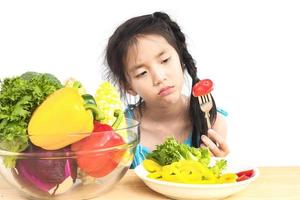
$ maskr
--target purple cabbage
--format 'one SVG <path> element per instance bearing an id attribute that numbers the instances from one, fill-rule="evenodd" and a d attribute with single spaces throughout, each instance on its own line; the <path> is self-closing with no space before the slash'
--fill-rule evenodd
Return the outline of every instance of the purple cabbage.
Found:
<path id="1" fill-rule="evenodd" d="M 36 157 L 28 158 L 24 158 L 18 159 L 16 164 L 16 168 L 18 172 L 18 175 L 22 180 L 40 190 L 48 193 L 54 189 L 66 179 L 70 176 L 73 180 L 75 182 L 77 174 L 77 168 L 76 161 L 72 158 L 52 158 L 53 154 L 62 153 L 71 151 L 69 147 L 67 147 L 57 150 L 45 150 L 39 147 L 30 144 L 30 146 L 26 149 L 25 153 L 38 153 L 44 157 L 40 158 Z"/>

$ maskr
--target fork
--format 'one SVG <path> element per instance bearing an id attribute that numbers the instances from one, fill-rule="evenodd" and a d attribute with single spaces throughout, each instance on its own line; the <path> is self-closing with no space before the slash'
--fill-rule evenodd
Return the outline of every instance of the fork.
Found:
<path id="1" fill-rule="evenodd" d="M 210 93 L 208 93 L 208 94 L 200 96 L 198 96 L 198 97 L 200 108 L 205 114 L 206 122 L 207 120 L 207 126 L 209 130 L 211 128 L 210 117 L 209 111 L 212 109 L 213 105 L 213 103 L 212 98 Z"/>

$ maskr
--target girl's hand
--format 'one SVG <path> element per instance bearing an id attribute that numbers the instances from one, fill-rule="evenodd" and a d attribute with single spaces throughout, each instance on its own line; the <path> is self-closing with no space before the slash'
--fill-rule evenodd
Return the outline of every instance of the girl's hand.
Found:
<path id="1" fill-rule="evenodd" d="M 208 147 L 213 155 L 217 157 L 224 157 L 229 154 L 229 149 L 225 139 L 222 136 L 212 129 L 209 129 L 208 132 L 208 136 L 202 135 L 201 138 L 202 142 L 203 140 L 203 144 L 201 144 L 202 148 L 204 146 Z"/>

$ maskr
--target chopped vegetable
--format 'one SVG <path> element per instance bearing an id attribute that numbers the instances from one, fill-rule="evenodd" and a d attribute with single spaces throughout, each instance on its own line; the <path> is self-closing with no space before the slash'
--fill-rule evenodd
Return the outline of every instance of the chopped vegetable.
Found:
<path id="1" fill-rule="evenodd" d="M 90 109 L 97 112 L 97 108 L 96 105 L 88 103 L 86 105 L 83 98 L 79 94 L 77 88 L 66 87 L 56 91 L 52 94 L 37 108 L 32 116 L 28 126 L 28 132 L 31 142 L 37 146 L 41 147 L 48 150 L 54 150 L 62 148 L 88 136 L 93 130 L 93 123 L 94 119 L 92 111 Z"/>
<path id="2" fill-rule="evenodd" d="M 232 183 L 237 181 L 238 176 L 234 173 L 230 173 L 222 174 L 222 171 L 216 174 L 214 170 L 213 171 L 214 165 L 213 167 L 207 166 L 202 163 L 198 161 L 190 160 L 182 160 L 174 162 L 168 165 L 162 166 L 152 160 L 147 159 L 142 162 L 144 167 L 149 173 L 147 177 L 155 179 L 173 182 L 193 184 L 207 184 Z"/>
<path id="3" fill-rule="evenodd" d="M 155 172 L 161 171 L 162 166 L 161 166 L 157 163 L 154 161 L 149 159 L 145 159 L 143 162 L 143 165 L 144 167 L 147 171 L 152 173 Z"/>
<path id="4" fill-rule="evenodd" d="M 150 153 L 146 156 L 147 159 L 151 159 L 160 164 L 161 166 L 168 165 L 174 162 L 182 160 L 191 160 L 198 161 L 204 164 L 204 165 L 208 165 L 210 162 L 210 153 L 208 149 L 206 148 L 197 148 L 191 147 L 185 144 L 180 144 L 173 138 L 167 138 L 165 142 L 161 145 L 157 145 L 156 150 Z"/>
<path id="5" fill-rule="evenodd" d="M 165 142 L 157 146 L 155 150 L 148 154 L 143 162 L 144 168 L 149 172 L 148 177 L 163 180 L 174 182 L 184 183 L 201 184 L 207 184 L 226 183 L 236 181 L 236 176 L 223 174 L 224 169 L 227 167 L 227 161 L 223 159 L 218 160 L 214 163 L 211 163 L 211 156 L 209 150 L 206 148 L 197 148 L 191 147 L 185 144 L 181 144 L 177 142 L 174 138 L 167 138 Z"/>
<path id="6" fill-rule="evenodd" d="M 218 180 L 218 183 L 232 183 L 237 182 L 237 178 L 238 178 L 236 174 L 234 173 L 228 173 L 221 175 Z"/>
<path id="7" fill-rule="evenodd" d="M 254 171 L 252 168 L 251 170 L 247 170 L 238 172 L 237 175 L 237 176 L 241 177 L 240 176 L 244 175 L 250 177 L 252 177 L 254 173 Z"/>
<path id="8" fill-rule="evenodd" d="M 217 160 L 215 164 L 213 164 L 215 165 L 211 167 L 211 169 L 213 172 L 217 177 L 221 176 L 222 172 L 227 166 L 227 161 L 223 159 L 219 160 Z"/>
<path id="9" fill-rule="evenodd" d="M 194 85 L 192 91 L 193 96 L 195 96 L 196 97 L 205 95 L 209 93 L 213 90 L 213 82 L 209 79 L 205 79 L 201 80 Z"/>
<path id="10" fill-rule="evenodd" d="M 192 160 L 179 160 L 181 161 L 174 162 L 171 164 L 159 167 L 157 167 L 155 171 L 151 172 L 148 170 L 150 172 L 148 175 L 149 178 L 154 178 L 156 179 L 168 181 L 181 183 L 198 184 L 213 184 L 218 183 L 218 179 L 215 175 L 210 169 L 210 168 L 206 166 L 200 162 Z M 147 159 L 143 161 L 145 167 L 149 161 Z M 153 162 L 152 165 L 154 165 Z"/>
<path id="11" fill-rule="evenodd" d="M 52 74 L 42 74 L 34 72 L 28 72 L 20 76 L 10 78 L 6 78 L 0 82 L 0 149 L 13 152 L 21 152 L 28 147 L 28 142 L 27 127 L 33 111 L 43 102 L 46 97 L 58 89 L 62 87 L 61 83 Z M 15 167 L 15 157 L 4 157 L 4 163 L 6 167 Z"/>
<path id="12" fill-rule="evenodd" d="M 237 177 L 238 177 L 237 179 L 238 183 L 239 181 L 243 181 L 248 179 L 252 177 L 254 175 L 254 171 L 252 168 L 251 170 L 247 170 L 236 173 Z"/>

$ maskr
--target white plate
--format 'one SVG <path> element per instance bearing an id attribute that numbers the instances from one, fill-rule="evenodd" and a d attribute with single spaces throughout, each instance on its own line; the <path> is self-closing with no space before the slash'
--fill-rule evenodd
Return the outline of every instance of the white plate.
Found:
<path id="1" fill-rule="evenodd" d="M 250 178 L 246 180 L 238 182 L 233 183 L 219 184 L 186 184 L 176 183 L 158 180 L 146 177 L 149 173 L 144 168 L 142 164 L 141 164 L 134 169 L 134 170 L 138 177 L 141 178 L 146 185 L 153 190 L 164 195 L 174 199 L 199 200 L 222 199 L 238 192 L 245 188 L 259 176 L 259 170 L 253 167 L 249 168 L 250 167 L 232 167 L 228 165 L 226 172 L 232 172 L 234 173 L 248 169 L 254 169 L 255 174 Z"/>

